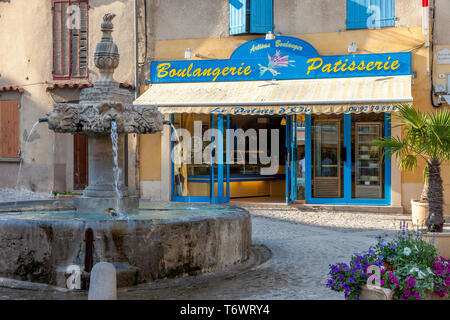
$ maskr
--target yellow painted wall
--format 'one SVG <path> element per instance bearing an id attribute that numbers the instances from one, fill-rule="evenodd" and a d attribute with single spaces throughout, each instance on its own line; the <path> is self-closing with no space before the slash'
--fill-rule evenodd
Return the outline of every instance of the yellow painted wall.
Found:
<path id="1" fill-rule="evenodd" d="M 412 70 L 417 73 L 417 77 L 413 79 L 412 92 L 415 107 L 426 112 L 435 111 L 430 102 L 430 77 L 427 71 L 428 49 L 424 46 L 426 39 L 422 34 L 422 27 L 407 27 L 401 28 L 394 27 L 381 29 L 363 30 L 354 30 L 330 33 L 289 35 L 300 38 L 308 42 L 316 48 L 320 55 L 343 55 L 348 54 L 348 47 L 352 42 L 356 42 L 358 49 L 357 54 L 385 53 L 390 52 L 412 52 Z M 197 54 L 196 59 L 227 59 L 238 46 L 259 36 L 233 36 L 221 38 L 199 39 L 188 39 L 156 41 L 154 45 L 154 60 L 183 60 L 186 48 L 191 48 L 193 55 Z M 402 203 L 408 210 L 408 204 L 412 198 L 418 197 L 417 191 L 418 185 L 422 183 L 422 176 L 423 164 L 414 172 L 402 172 Z M 450 204 L 450 167 L 447 165 L 442 168 L 442 174 L 444 181 L 446 202 Z M 142 149 L 141 143 L 142 155 L 153 151 Z M 142 136 L 140 140 L 151 139 L 147 136 Z M 450 214 L 450 210 L 446 208 L 445 214 Z"/>

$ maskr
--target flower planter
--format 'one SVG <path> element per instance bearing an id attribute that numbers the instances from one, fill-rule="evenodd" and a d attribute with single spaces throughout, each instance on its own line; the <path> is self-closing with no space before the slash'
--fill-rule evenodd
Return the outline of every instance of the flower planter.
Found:
<path id="1" fill-rule="evenodd" d="M 425 226 L 425 223 L 428 217 L 428 201 L 426 200 L 411 200 L 412 220 L 413 225 L 416 226 Z"/>
<path id="2" fill-rule="evenodd" d="M 393 300 L 393 292 L 392 290 L 371 285 L 363 285 L 361 291 L 360 296 L 360 300 Z M 441 297 L 433 292 L 428 292 L 426 293 L 431 296 L 426 300 L 446 300 L 448 299 L 448 295 Z"/>
<path id="3" fill-rule="evenodd" d="M 439 255 L 443 257 L 448 260 L 450 260 L 450 233 L 448 232 L 436 233 L 432 232 L 428 232 L 423 235 L 423 239 L 429 243 L 433 243 L 433 238 L 434 240 L 434 245 L 438 250 Z"/>
<path id="4" fill-rule="evenodd" d="M 360 300 L 392 300 L 392 296 L 393 294 L 392 290 L 386 288 L 382 288 L 377 286 L 369 285 L 363 285 L 361 291 L 360 296 Z"/>
<path id="5" fill-rule="evenodd" d="M 75 197 L 72 195 L 65 195 L 59 194 L 55 197 L 58 199 L 71 199 Z"/>
<path id="6" fill-rule="evenodd" d="M 426 300 L 447 300 L 449 299 L 448 294 L 446 296 L 442 297 L 441 297 L 435 293 L 433 292 L 426 292 L 431 296 Z"/>

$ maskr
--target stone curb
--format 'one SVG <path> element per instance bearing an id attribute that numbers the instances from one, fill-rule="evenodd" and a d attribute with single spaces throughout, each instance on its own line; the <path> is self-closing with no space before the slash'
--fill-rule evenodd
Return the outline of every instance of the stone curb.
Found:
<path id="1" fill-rule="evenodd" d="M 66 292 L 70 292 L 71 290 L 65 288 L 44 284 L 18 280 L 7 278 L 0 277 L 0 287 L 3 287 L 13 289 L 17 289 L 35 291 L 56 291 L 66 293 Z"/>

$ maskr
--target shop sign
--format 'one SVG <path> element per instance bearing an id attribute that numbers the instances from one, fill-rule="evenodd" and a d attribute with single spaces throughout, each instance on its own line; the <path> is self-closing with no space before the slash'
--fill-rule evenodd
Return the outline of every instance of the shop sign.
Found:
<path id="1" fill-rule="evenodd" d="M 450 49 L 444 49 L 437 52 L 437 64 L 450 64 Z"/>
<path id="2" fill-rule="evenodd" d="M 206 107 L 208 110 L 204 113 L 219 114 L 246 115 L 273 115 L 296 114 L 300 115 L 303 114 L 320 113 L 314 108 L 321 109 L 322 113 L 358 113 L 381 112 L 394 112 L 398 110 L 398 105 L 354 105 L 350 106 L 342 105 L 328 105 L 324 106 L 318 105 L 320 106 L 289 106 L 281 107 L 277 106 L 269 107 L 247 107 L 243 106 L 235 107 Z"/>
<path id="3" fill-rule="evenodd" d="M 156 61 L 151 63 L 151 83 L 202 82 L 277 80 L 312 79 L 356 77 L 391 76 L 411 75 L 411 52 L 374 54 L 323 56 L 319 56 L 317 52 L 309 43 L 296 38 L 279 36 L 274 40 L 256 39 L 245 43 L 236 49 L 229 59 L 217 60 Z"/>

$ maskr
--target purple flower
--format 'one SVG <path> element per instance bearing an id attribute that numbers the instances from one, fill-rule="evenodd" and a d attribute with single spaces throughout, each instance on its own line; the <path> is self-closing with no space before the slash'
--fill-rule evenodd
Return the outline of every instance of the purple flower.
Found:
<path id="1" fill-rule="evenodd" d="M 405 282 L 404 283 L 408 288 L 412 288 L 414 287 L 416 282 L 415 281 L 412 277 L 408 276 L 407 277 L 407 278 Z"/>

